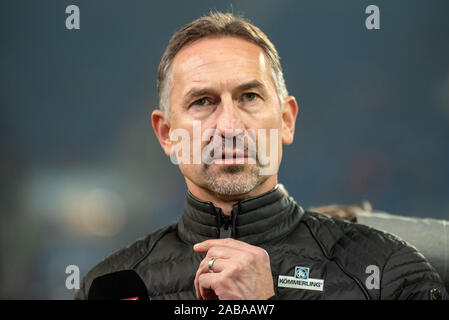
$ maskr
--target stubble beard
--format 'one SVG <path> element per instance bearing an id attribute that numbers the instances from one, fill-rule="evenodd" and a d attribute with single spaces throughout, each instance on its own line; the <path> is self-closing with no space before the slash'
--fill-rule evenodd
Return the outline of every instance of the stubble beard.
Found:
<path id="1" fill-rule="evenodd" d="M 213 168 L 209 165 L 204 165 L 205 181 L 208 189 L 217 194 L 227 196 L 239 195 L 248 193 L 268 179 L 268 176 L 259 175 L 259 167 L 254 164 L 233 164 L 231 165 L 227 165 L 222 168 Z"/>

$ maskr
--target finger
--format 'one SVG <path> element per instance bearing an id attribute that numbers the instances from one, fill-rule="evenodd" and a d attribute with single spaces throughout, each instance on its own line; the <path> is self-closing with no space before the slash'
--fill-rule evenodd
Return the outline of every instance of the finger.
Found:
<path id="1" fill-rule="evenodd" d="M 202 253 L 206 252 L 207 256 L 214 257 L 212 256 L 227 258 L 231 259 L 235 257 L 239 257 L 245 259 L 253 257 L 264 260 L 269 259 L 269 255 L 267 251 L 261 247 L 250 245 L 241 241 L 236 240 L 232 239 L 216 239 L 212 240 L 207 240 L 203 242 L 199 243 L 194 246 L 194 250 Z"/>
<path id="2" fill-rule="evenodd" d="M 211 259 L 206 260 L 205 263 L 201 264 L 197 272 L 200 274 L 203 273 L 208 273 L 213 272 L 218 273 L 222 271 L 230 260 L 228 259 L 219 258 L 215 258 L 215 259 L 212 264 L 212 271 L 209 267 L 209 266 Z"/>
<path id="3" fill-rule="evenodd" d="M 197 299 L 201 300 L 202 298 L 200 294 L 199 286 L 198 277 L 199 276 L 198 273 L 195 275 L 194 284 L 195 290 L 197 298 Z"/>
<path id="4" fill-rule="evenodd" d="M 198 274 L 206 272 L 210 272 L 209 268 L 209 264 L 212 258 L 216 259 L 213 264 L 214 272 L 221 272 L 224 261 L 241 260 L 245 260 L 247 256 L 247 252 L 227 247 L 213 247 L 209 249 L 205 258 L 201 261 L 197 271 Z M 217 264 L 218 260 L 220 260 L 218 268 L 217 269 Z"/>
<path id="5" fill-rule="evenodd" d="M 199 292 L 201 299 L 208 300 L 218 299 L 218 296 L 215 291 L 216 282 L 217 282 L 219 276 L 217 274 L 209 273 L 207 274 L 202 274 L 199 278 L 198 280 Z"/>
<path id="6" fill-rule="evenodd" d="M 216 257 L 216 261 L 214 263 L 214 271 L 215 269 L 215 263 L 218 259 L 223 260 L 240 259 L 244 259 L 245 252 L 231 248 L 225 247 L 211 247 L 204 258 L 200 263 L 198 267 L 197 274 L 205 272 L 209 272 L 208 266 L 211 259 Z"/>
<path id="7" fill-rule="evenodd" d="M 221 246 L 238 249 L 243 250 L 250 250 L 252 246 L 244 242 L 237 240 L 229 238 L 225 239 L 211 239 L 195 244 L 193 248 L 195 252 L 207 252 L 211 247 L 216 246 Z"/>
<path id="8" fill-rule="evenodd" d="M 245 261 L 249 262 L 254 261 L 254 250 L 258 250 L 260 254 L 265 255 L 269 260 L 268 254 L 262 248 L 254 247 L 252 251 L 250 252 L 227 247 L 211 247 L 205 257 L 200 263 L 197 272 L 197 276 L 203 273 L 207 273 L 212 271 L 209 268 L 209 264 L 212 258 L 216 258 L 213 264 L 213 272 L 221 272 L 226 264 L 232 266 L 232 262 L 239 261 Z"/>
<path id="9" fill-rule="evenodd" d="M 205 257 L 203 260 L 210 260 L 212 257 L 224 259 L 230 259 L 241 256 L 243 254 L 247 252 L 242 250 L 243 249 L 239 249 L 223 246 L 214 246 L 209 248 Z"/>
<path id="10" fill-rule="evenodd" d="M 203 252 L 207 251 L 210 247 L 217 246 L 223 246 L 233 248 L 242 248 L 251 247 L 247 243 L 237 240 L 231 238 L 228 238 L 224 239 L 211 239 L 195 244 L 193 248 L 196 252 Z"/>
<path id="11" fill-rule="evenodd" d="M 202 297 L 200 293 L 199 282 L 199 276 L 203 273 L 208 271 L 205 271 L 204 266 L 207 262 L 205 257 L 200 263 L 199 266 L 195 275 L 194 284 L 195 289 L 196 293 L 198 299 L 202 299 Z"/>
<path id="12" fill-rule="evenodd" d="M 206 257 L 206 258 L 202 260 L 199 266 L 195 276 L 194 283 L 195 289 L 198 299 L 201 299 L 201 296 L 199 288 L 199 278 L 202 274 L 213 273 L 219 273 L 226 269 L 228 265 L 232 266 L 231 260 L 230 259 L 218 258 L 215 259 L 212 265 L 212 270 L 209 269 L 209 264 L 211 260 L 211 257 Z"/>
<path id="13" fill-rule="evenodd" d="M 226 259 L 218 258 L 215 259 L 212 266 L 213 267 L 212 272 L 209 268 L 209 264 L 210 258 L 208 259 L 203 259 L 199 266 L 195 276 L 194 283 L 195 288 L 198 298 L 200 297 L 198 295 L 199 291 L 199 283 L 198 285 L 199 278 L 202 274 L 209 273 L 213 272 L 218 273 L 224 270 L 226 263 Z"/>

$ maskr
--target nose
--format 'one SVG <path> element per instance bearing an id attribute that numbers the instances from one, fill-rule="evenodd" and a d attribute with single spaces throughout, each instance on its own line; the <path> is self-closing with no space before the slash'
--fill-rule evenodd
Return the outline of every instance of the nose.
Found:
<path id="1" fill-rule="evenodd" d="M 243 123 L 241 117 L 241 113 L 237 106 L 231 97 L 223 97 L 219 106 L 219 111 L 217 115 L 216 124 L 216 130 L 220 132 L 222 136 L 226 136 L 226 135 L 240 130 L 244 130 Z"/>

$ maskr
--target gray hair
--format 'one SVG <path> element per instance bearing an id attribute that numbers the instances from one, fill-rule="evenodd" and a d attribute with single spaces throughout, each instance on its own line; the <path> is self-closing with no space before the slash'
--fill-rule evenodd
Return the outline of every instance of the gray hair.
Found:
<path id="1" fill-rule="evenodd" d="M 159 64 L 157 84 L 160 108 L 165 111 L 169 118 L 170 112 L 170 93 L 172 88 L 173 82 L 171 71 L 171 66 L 175 56 L 180 51 L 182 47 L 192 42 L 206 37 L 219 36 L 233 36 L 241 38 L 251 42 L 262 48 L 271 66 L 271 73 L 277 92 L 281 108 L 283 104 L 283 100 L 289 95 L 286 87 L 279 56 L 274 46 L 265 34 L 257 27 L 252 24 L 247 20 L 229 13 L 214 12 L 207 16 L 202 17 L 188 24 L 178 31 L 172 36 Z"/>

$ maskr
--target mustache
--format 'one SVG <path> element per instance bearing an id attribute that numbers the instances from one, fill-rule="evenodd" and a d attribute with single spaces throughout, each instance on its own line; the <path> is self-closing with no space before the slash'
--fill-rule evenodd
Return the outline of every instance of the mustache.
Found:
<path id="1" fill-rule="evenodd" d="M 253 158 L 257 160 L 257 145 L 254 137 L 248 134 L 243 133 L 228 135 L 224 135 L 215 131 L 213 136 L 209 143 L 204 148 L 211 151 L 205 154 L 212 160 L 217 159 L 229 159 L 243 157 L 249 158 Z"/>

